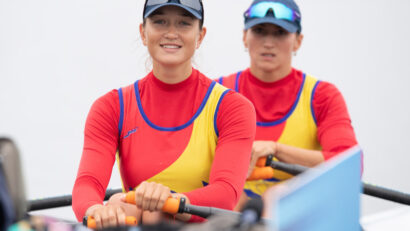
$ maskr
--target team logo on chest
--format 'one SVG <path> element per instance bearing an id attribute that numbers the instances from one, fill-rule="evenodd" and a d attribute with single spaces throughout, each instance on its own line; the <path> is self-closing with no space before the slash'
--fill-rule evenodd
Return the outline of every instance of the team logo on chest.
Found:
<path id="1" fill-rule="evenodd" d="M 137 132 L 138 128 L 139 127 L 136 127 L 128 131 L 124 137 L 124 139 L 128 138 L 130 136 L 134 133 Z"/>

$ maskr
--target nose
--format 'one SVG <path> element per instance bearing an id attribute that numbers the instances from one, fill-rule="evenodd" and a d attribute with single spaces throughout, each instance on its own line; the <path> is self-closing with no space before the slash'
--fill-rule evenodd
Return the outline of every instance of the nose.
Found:
<path id="1" fill-rule="evenodd" d="M 170 40 L 177 39 L 178 37 L 177 29 L 174 25 L 170 25 L 168 28 L 167 32 L 165 34 L 165 38 L 170 39 Z"/>
<path id="2" fill-rule="evenodd" d="M 267 36 L 264 40 L 263 42 L 263 46 L 266 48 L 273 48 L 275 45 L 274 37 L 273 39 L 271 36 Z"/>

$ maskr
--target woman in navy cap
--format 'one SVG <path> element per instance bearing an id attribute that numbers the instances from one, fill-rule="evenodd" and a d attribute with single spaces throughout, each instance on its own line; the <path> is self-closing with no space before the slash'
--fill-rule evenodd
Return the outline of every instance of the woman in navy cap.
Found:
<path id="1" fill-rule="evenodd" d="M 134 216 L 145 224 L 157 220 L 162 216 L 161 210 L 167 197 L 177 196 L 186 198 L 187 202 L 196 205 L 233 209 L 239 199 L 245 182 L 256 125 L 255 112 L 253 106 L 245 97 L 211 80 L 192 67 L 191 59 L 206 34 L 206 30 L 203 26 L 204 14 L 201 0 L 145 0 L 143 22 L 140 26 L 140 33 L 143 44 L 147 47 L 153 62 L 153 69 L 147 76 L 131 85 L 110 92 L 95 101 L 86 120 L 83 154 L 73 190 L 73 209 L 79 221 L 86 215 L 94 218 L 98 228 L 125 224 L 125 215 Z M 126 191 L 136 190 L 135 205 L 123 203 L 123 194 L 114 195 L 107 204 L 103 206 L 103 199 L 110 177 L 117 151 L 123 185 Z M 185 221 L 202 221 L 198 217 L 183 214 L 176 217 Z"/>
<path id="2" fill-rule="evenodd" d="M 252 158 L 248 174 L 251 176 L 258 158 L 273 154 L 276 159 L 283 162 L 302 165 L 311 167 L 329 159 L 357 143 L 345 102 L 339 90 L 333 85 L 327 82 L 320 81 L 308 74 L 292 67 L 292 56 L 296 54 L 302 43 L 303 37 L 301 23 L 301 15 L 298 5 L 292 0 L 255 0 L 244 13 L 245 25 L 243 36 L 244 47 L 249 51 L 250 61 L 250 67 L 244 70 L 219 79 L 220 83 L 243 94 L 254 104 L 257 115 L 257 129 L 256 136 L 252 151 Z M 250 197 L 258 197 L 264 193 L 266 189 L 291 176 L 283 172 L 275 170 L 273 179 L 247 181 L 244 192 Z M 243 202 L 246 198 L 243 194 L 241 201 Z"/>

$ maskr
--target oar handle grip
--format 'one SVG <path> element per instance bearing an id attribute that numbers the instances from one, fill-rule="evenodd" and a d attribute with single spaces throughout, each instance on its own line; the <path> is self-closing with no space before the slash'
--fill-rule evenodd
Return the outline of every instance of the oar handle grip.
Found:
<path id="1" fill-rule="evenodd" d="M 182 213 L 184 209 L 185 203 L 185 199 L 183 198 L 175 198 L 169 197 L 165 202 L 164 206 L 162 207 L 162 211 L 167 213 L 172 214 Z M 135 204 L 136 204 L 135 197 L 136 199 L 135 192 L 136 191 L 128 191 L 125 198 L 126 203 Z"/>
<path id="2" fill-rule="evenodd" d="M 95 219 L 93 217 L 89 216 L 90 217 L 84 217 L 83 222 L 83 224 L 87 227 L 91 229 L 95 229 L 97 228 Z M 125 224 L 129 226 L 136 226 L 137 224 L 138 223 L 136 218 L 132 216 L 126 216 L 125 220 Z"/>
<path id="3" fill-rule="evenodd" d="M 272 167 L 256 167 L 252 172 L 250 176 L 249 176 L 247 180 L 258 180 L 269 179 L 273 177 L 274 175 L 274 171 Z"/>
<path id="4" fill-rule="evenodd" d="M 263 157 L 259 158 L 256 163 L 256 166 L 259 167 L 263 167 L 270 166 L 272 162 L 274 157 L 273 154 L 270 154 L 270 155 Z"/>

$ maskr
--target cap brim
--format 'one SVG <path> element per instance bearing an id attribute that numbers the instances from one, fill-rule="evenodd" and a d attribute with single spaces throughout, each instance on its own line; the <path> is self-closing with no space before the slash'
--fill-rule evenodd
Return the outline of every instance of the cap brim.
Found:
<path id="1" fill-rule="evenodd" d="M 298 31 L 298 27 L 293 24 L 290 22 L 284 20 L 280 20 L 272 17 L 265 17 L 263 18 L 257 18 L 249 19 L 245 24 L 245 30 L 246 30 L 256 25 L 261 24 L 267 23 L 276 25 L 281 27 L 287 31 L 291 33 L 294 33 Z"/>
<path id="2" fill-rule="evenodd" d="M 175 3 L 166 3 L 162 4 L 159 4 L 155 6 L 154 6 L 150 9 L 145 12 L 144 18 L 146 18 L 150 15 L 155 11 L 160 8 L 166 6 L 177 6 L 184 9 L 185 10 L 192 14 L 192 15 L 200 20 L 202 20 L 202 15 L 198 13 L 198 12 L 193 9 L 188 7 L 181 4 Z"/>

